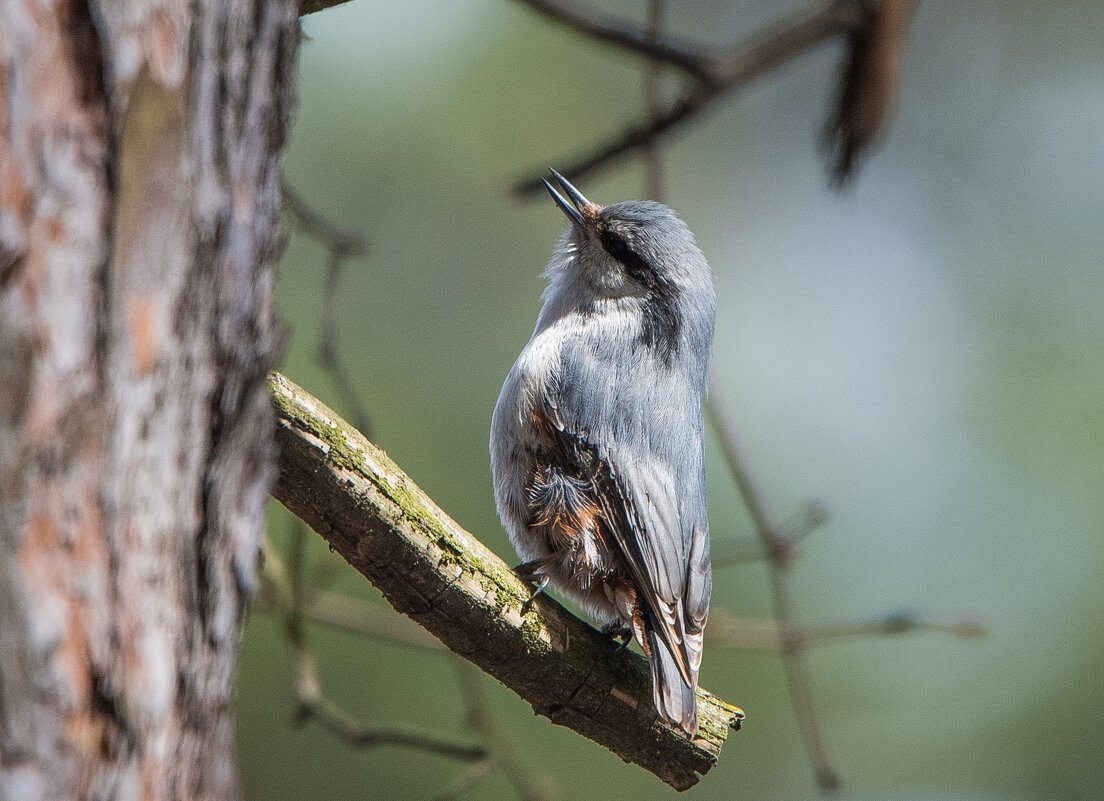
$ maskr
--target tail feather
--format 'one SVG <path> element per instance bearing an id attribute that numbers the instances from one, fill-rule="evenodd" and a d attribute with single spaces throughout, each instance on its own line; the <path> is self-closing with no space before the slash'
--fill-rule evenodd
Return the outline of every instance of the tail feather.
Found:
<path id="1" fill-rule="evenodd" d="M 652 671 L 654 704 L 661 717 L 670 722 L 679 726 L 692 735 L 698 732 L 696 700 L 697 670 L 693 671 L 690 686 L 684 680 L 675 656 L 666 642 L 649 626 L 648 635 L 650 650 L 650 662 Z"/>

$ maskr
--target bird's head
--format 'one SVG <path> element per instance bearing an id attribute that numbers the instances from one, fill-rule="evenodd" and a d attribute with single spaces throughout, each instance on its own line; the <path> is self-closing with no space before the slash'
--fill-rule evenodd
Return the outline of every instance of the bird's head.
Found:
<path id="1" fill-rule="evenodd" d="M 547 180 L 542 179 L 553 199 L 572 224 L 560 242 L 561 259 L 554 260 L 553 269 L 564 273 L 564 278 L 578 278 L 599 297 L 639 296 L 659 292 L 712 292 L 709 268 L 686 225 L 665 205 L 650 201 L 626 201 L 604 206 L 591 202 L 561 175 L 553 170 L 552 174 L 562 190 L 563 195 Z"/>

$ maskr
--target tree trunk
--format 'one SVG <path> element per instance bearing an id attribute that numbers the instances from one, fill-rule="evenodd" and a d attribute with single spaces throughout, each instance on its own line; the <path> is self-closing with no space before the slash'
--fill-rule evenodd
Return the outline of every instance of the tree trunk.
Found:
<path id="1" fill-rule="evenodd" d="M 267 491 L 273 477 L 272 416 L 265 381 L 280 339 L 272 306 L 274 267 L 283 244 L 277 228 L 280 159 L 291 101 L 298 28 L 292 0 L 117 0 L 0 0 L 0 800 L 235 798 L 231 702 L 243 604 L 252 583 Z"/>

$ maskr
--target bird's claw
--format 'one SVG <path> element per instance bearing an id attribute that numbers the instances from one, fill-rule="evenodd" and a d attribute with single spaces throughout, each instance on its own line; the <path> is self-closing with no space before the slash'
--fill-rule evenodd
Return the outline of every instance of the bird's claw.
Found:
<path id="1" fill-rule="evenodd" d="M 513 570 L 521 579 L 536 586 L 529 598 L 523 603 L 520 609 L 520 614 L 525 617 L 537 596 L 544 591 L 550 580 L 547 574 L 540 572 L 541 569 L 539 563 L 529 562 L 517 566 Z"/>
<path id="2" fill-rule="evenodd" d="M 633 639 L 633 630 L 619 621 L 611 621 L 602 627 L 602 632 L 614 638 L 622 640 L 617 650 L 624 650 Z"/>

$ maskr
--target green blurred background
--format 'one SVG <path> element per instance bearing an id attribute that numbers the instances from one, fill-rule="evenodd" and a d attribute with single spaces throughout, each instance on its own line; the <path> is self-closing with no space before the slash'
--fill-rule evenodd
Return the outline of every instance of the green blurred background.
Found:
<path id="1" fill-rule="evenodd" d="M 714 368 L 751 467 L 775 515 L 783 520 L 813 497 L 827 505 L 831 520 L 806 541 L 793 580 L 802 624 L 870 619 L 901 608 L 938 621 L 975 616 L 991 629 L 983 641 L 926 634 L 845 642 L 812 650 L 810 664 L 831 753 L 853 799 L 1098 799 L 1104 797 L 1104 359 L 1104 2 L 953 2 L 922 1 L 914 23 L 898 117 L 888 138 L 845 193 L 831 193 L 816 145 L 838 59 L 835 46 L 821 47 L 747 87 L 663 146 L 668 201 L 690 225 L 713 268 L 719 298 Z M 507 187 L 529 168 L 558 165 L 641 115 L 640 63 L 561 29 L 508 0 L 358 0 L 304 20 L 299 108 L 287 160 L 288 178 L 304 197 L 338 224 L 367 232 L 372 254 L 349 265 L 340 295 L 339 346 L 370 409 L 375 439 L 441 506 L 511 563 L 516 561 L 494 511 L 486 449 L 490 414 L 504 376 L 531 331 L 539 306 L 542 270 L 565 220 L 547 199 L 519 203 Z M 466 767 L 450 760 L 391 747 L 356 752 L 313 725 L 295 729 L 292 662 L 278 622 L 254 611 L 246 630 L 237 704 L 241 766 L 247 799 L 430 799 Z M 702 669 L 702 685 L 748 711 L 748 725 L 730 738 L 718 765 L 690 794 L 698 799 L 818 797 L 775 655 L 712 647 Z M 311 628 L 327 694 L 365 721 L 420 726 L 469 742 L 455 671 L 447 657 Z M 546 774 L 562 798 L 670 798 L 675 791 L 600 747 L 534 716 L 526 704 L 487 678 L 488 700 L 530 763 Z M 345 413 L 330 378 L 314 362 L 326 255 L 316 242 L 293 233 L 276 288 L 290 340 L 283 371 Z M 668 28 L 691 40 L 730 45 L 802 3 L 669 1 Z M 713 607 L 742 617 L 769 617 L 766 567 L 750 564 L 717 571 Z M 745 540 L 752 531 L 714 442 L 709 443 L 710 510 L 715 543 Z M 644 170 L 632 161 L 579 185 L 600 204 L 642 195 Z M 516 798 L 502 774 L 493 774 L 466 798 Z M 346 567 L 335 589 L 379 602 L 379 593 Z M 600 7 L 642 19 L 645 0 L 611 0 Z M 287 514 L 274 505 L 269 527 L 278 545 L 286 540 Z M 336 560 L 312 535 L 311 556 Z"/>

